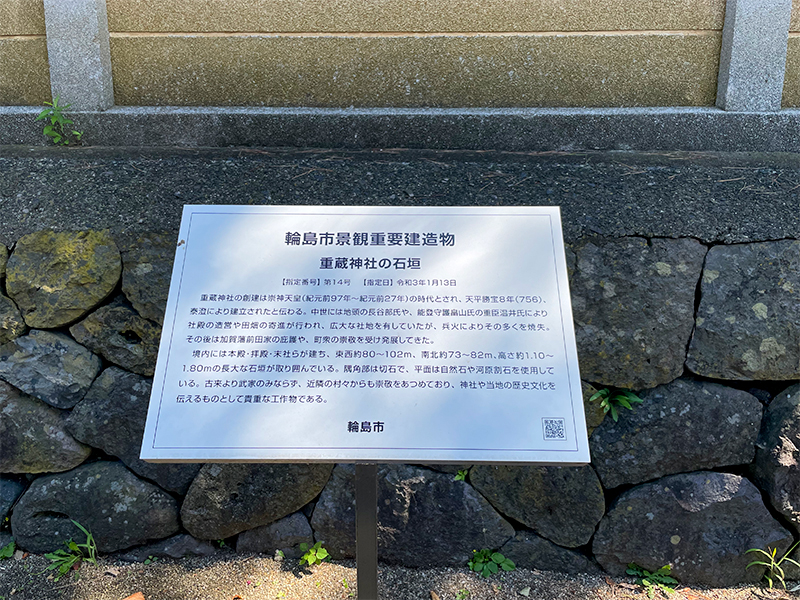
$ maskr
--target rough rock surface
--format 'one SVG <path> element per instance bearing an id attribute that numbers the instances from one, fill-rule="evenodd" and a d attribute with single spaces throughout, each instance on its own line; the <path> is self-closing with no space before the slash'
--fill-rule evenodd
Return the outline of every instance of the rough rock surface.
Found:
<path id="1" fill-rule="evenodd" d="M 87 349 L 74 341 L 70 337 L 60 333 L 38 330 L 32 330 L 26 335 L 0 346 L 0 377 L 22 390 L 58 408 L 66 409 L 72 407 L 84 397 L 101 368 L 101 360 Z"/>
<path id="2" fill-rule="evenodd" d="M 333 559 L 355 558 L 355 466 L 349 465 L 336 465 L 332 472 L 331 476 L 315 505 L 310 522 L 317 538 L 330 553 Z"/>
<path id="3" fill-rule="evenodd" d="M 122 277 L 122 291 L 141 316 L 163 325 L 164 317 L 176 246 L 176 238 L 174 233 L 168 232 L 161 233 L 157 232 L 144 235 L 122 249 L 123 272 Z"/>
<path id="4" fill-rule="evenodd" d="M 382 467 L 378 473 L 378 551 L 383 561 L 411 567 L 447 565 L 463 565 L 470 557 L 474 548 L 498 548 L 514 535 L 513 527 L 491 508 L 488 502 L 469 485 L 464 482 L 454 480 L 452 475 L 404 465 Z"/>
<path id="5" fill-rule="evenodd" d="M 650 242 L 643 238 L 587 238 L 572 246 L 568 254 L 573 311 L 582 379 L 600 384 L 640 390 L 668 382 L 680 376 L 683 370 L 686 346 L 693 327 L 695 291 L 706 252 L 706 247 L 691 239 L 654 239 Z"/>
<path id="6" fill-rule="evenodd" d="M 618 422 L 608 419 L 596 429 L 590 439 L 592 463 L 605 488 L 609 489 L 625 484 L 635 484 L 659 478 L 665 475 L 748 463 L 753 459 L 763 408 L 757 398 L 745 392 L 713 383 L 679 379 L 673 382 L 641 393 L 643 404 L 635 406 L 633 411 L 622 410 Z"/>
<path id="7" fill-rule="evenodd" d="M 263 553 L 272 555 L 276 550 L 281 550 L 286 558 L 299 559 L 304 553 L 297 547 L 302 543 L 306 543 L 309 547 L 314 544 L 313 533 L 307 518 L 300 512 L 296 512 L 273 523 L 240 533 L 237 540 L 236 547 L 237 552 L 244 553 Z"/>
<path id="8" fill-rule="evenodd" d="M 405 465 L 381 467 L 378 472 L 378 551 L 382 561 L 402 564 L 406 566 L 463 565 L 471 557 L 472 549 L 487 547 L 498 548 L 514 535 L 513 527 L 506 521 L 467 483 L 454 480 L 453 475 Z M 316 537 L 335 558 L 354 557 L 355 551 L 354 467 L 348 465 L 337 465 L 329 482 L 316 505 L 311 522 Z"/>
<path id="9" fill-rule="evenodd" d="M 800 446 L 800 383 L 790 387 L 774 398 L 765 412 L 757 445 L 756 456 L 752 468 L 753 477 L 760 488 L 766 492 L 773 507 L 800 530 Z"/>
<path id="10" fill-rule="evenodd" d="M 599 400 L 591 401 L 589 400 L 598 390 L 592 385 L 582 381 L 581 383 L 585 417 L 586 419 L 587 433 L 590 437 L 593 431 L 603 422 L 606 414 L 602 408 Z"/>
<path id="11" fill-rule="evenodd" d="M 112 552 L 170 536 L 178 532 L 179 527 L 177 502 L 174 498 L 154 485 L 140 480 L 119 462 L 98 461 L 81 466 L 67 473 L 37 478 L 22 496 L 12 515 L 11 526 L 20 547 L 32 552 L 48 552 L 60 547 L 67 538 L 82 540 L 86 538 L 69 520 L 75 520 L 94 534 L 99 552 Z"/>
<path id="12" fill-rule="evenodd" d="M 670 476 L 633 488 L 619 496 L 601 522 L 591 547 L 596 559 L 610 574 L 622 575 L 629 563 L 634 562 L 644 568 L 653 571 L 666 564 L 672 564 L 672 574 L 680 581 L 717 587 L 730 586 L 744 581 L 758 582 L 763 574 L 763 569 L 745 569 L 753 557 L 744 553 L 751 548 L 777 547 L 780 554 L 789 547 L 793 537 L 770 514 L 764 505 L 759 490 L 746 479 L 735 475 L 710 472 L 697 472 Z"/>
<path id="13" fill-rule="evenodd" d="M 148 463 L 139 459 L 151 389 L 151 381 L 142 377 L 115 367 L 110 367 L 102 372 L 92 385 L 85 397 L 73 410 L 67 421 L 67 427 L 75 438 L 122 460 L 124 464 L 138 475 L 151 480 L 168 491 L 184 494 L 200 469 L 201 464 L 162 464 Z"/>
<path id="14" fill-rule="evenodd" d="M 2 522 L 17 499 L 20 496 L 27 486 L 23 479 L 10 476 L 0 476 L 0 522 Z"/>
<path id="15" fill-rule="evenodd" d="M 127 562 L 143 562 L 150 557 L 181 558 L 192 556 L 210 556 L 218 552 L 214 544 L 205 540 L 198 540 L 187 534 L 179 534 L 172 537 L 126 551 L 114 557 Z"/>
<path id="16" fill-rule="evenodd" d="M 598 523 L 603 516 L 605 505 L 603 490 L 599 480 L 591 466 L 573 467 L 541 467 L 519 466 L 479 465 L 470 470 L 470 483 L 501 513 L 518 521 L 542 536 L 561 546 L 576 547 L 586 544 L 592 536 Z"/>
<path id="17" fill-rule="evenodd" d="M 800 380 L 800 241 L 779 241 L 714 247 L 709 251 L 703 275 L 696 327 L 689 349 L 686 365 L 693 372 L 713 378 L 737 380 Z"/>
<path id="18" fill-rule="evenodd" d="M 8 342 L 24 334 L 27 328 L 18 308 L 12 300 L 4 295 L 0 294 L 0 345 Z"/>
<path id="19" fill-rule="evenodd" d="M 67 431 L 65 420 L 61 412 L 3 382 L 0 382 L 0 452 L 0 473 L 37 473 L 67 471 L 82 463 L 90 455 L 91 449 L 75 440 Z"/>
<path id="20" fill-rule="evenodd" d="M 598 567 L 584 555 L 579 552 L 561 547 L 529 531 L 519 531 L 514 538 L 500 548 L 499 552 L 513 561 L 517 567 L 522 568 L 561 572 L 573 574 L 584 572 L 595 572 L 599 571 Z"/>
<path id="21" fill-rule="evenodd" d="M 161 328 L 140 316 L 124 302 L 123 298 L 118 298 L 112 303 L 95 310 L 83 320 L 70 327 L 70 332 L 75 339 L 110 362 L 140 375 L 150 376 L 154 373 L 160 338 Z"/>
<path id="22" fill-rule="evenodd" d="M 78 320 L 109 296 L 118 283 L 121 272 L 120 254 L 108 231 L 98 231 L 56 232 L 45 230 L 29 234 L 19 239 L 7 265 L 7 291 L 19 307 L 27 324 L 36 328 L 56 328 Z"/>
<path id="23" fill-rule="evenodd" d="M 8 248 L 4 244 L 0 244 L 0 278 L 4 278 L 6 275 L 6 271 L 9 254 Z"/>
<path id="24" fill-rule="evenodd" d="M 223 539 L 249 529 L 268 524 L 296 511 L 313 499 L 320 493 L 328 480 L 333 466 L 326 464 L 208 464 L 203 466 L 188 491 L 181 509 L 181 517 L 184 527 L 194 536 L 201 539 Z"/>

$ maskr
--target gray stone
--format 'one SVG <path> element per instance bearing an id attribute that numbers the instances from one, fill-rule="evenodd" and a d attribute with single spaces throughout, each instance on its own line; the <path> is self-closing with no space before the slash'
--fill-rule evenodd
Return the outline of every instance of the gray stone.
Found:
<path id="1" fill-rule="evenodd" d="M 777 111 L 781 110 L 792 4 L 792 0 L 727 0 L 721 52 L 716 105 L 724 110 L 754 112 Z"/>
<path id="2" fill-rule="evenodd" d="M 712 378 L 736 380 L 800 380 L 800 241 L 779 241 L 714 247 L 709 251 L 703 275 L 696 327 L 690 344 L 686 366 L 695 373 Z"/>
<path id="3" fill-rule="evenodd" d="M 76 340 L 104 358 L 108 361 L 140 375 L 150 376 L 154 374 L 161 332 L 161 328 L 153 323 L 141 317 L 120 298 L 108 305 L 102 307 L 91 313 L 83 320 L 70 327 L 70 332 Z"/>
<path id="4" fill-rule="evenodd" d="M 91 449 L 75 440 L 67 431 L 64 417 L 61 412 L 3 382 L 0 382 L 0 467 L 0 473 L 40 473 L 66 471 L 79 465 L 89 456 Z"/>
<path id="5" fill-rule="evenodd" d="M 419 567 L 438 565 L 463 566 L 471 556 L 474 548 L 498 548 L 514 535 L 513 527 L 506 521 L 468 484 L 455 480 L 451 475 L 405 465 L 381 467 L 378 472 L 378 553 L 381 561 Z M 316 505 L 311 522 L 316 537 L 336 559 L 355 557 L 355 530 L 354 467 L 350 465 L 337 465 L 329 482 Z"/>
<path id="6" fill-rule="evenodd" d="M 730 474 L 707 472 L 696 472 L 669 476 L 634 488 L 619 496 L 601 522 L 593 541 L 592 550 L 596 559 L 605 570 L 614 575 L 622 575 L 631 561 L 652 572 L 667 564 L 672 565 L 672 574 L 683 583 L 723 587 L 732 586 L 742 582 L 758 582 L 763 574 L 763 569 L 745 567 L 754 558 L 745 552 L 751 548 L 777 547 L 780 554 L 789 547 L 793 537 L 769 513 L 757 488 L 745 478 Z"/>
<path id="7" fill-rule="evenodd" d="M 753 459 L 763 408 L 758 399 L 746 392 L 713 383 L 679 379 L 673 382 L 642 393 L 643 404 L 635 406 L 633 411 L 622 409 L 618 423 L 608 418 L 594 432 L 590 440 L 592 463 L 606 489 L 625 484 L 635 484 L 672 474 L 749 463 Z"/>
<path id="8" fill-rule="evenodd" d="M 321 541 L 334 559 L 355 558 L 355 469 L 353 465 L 336 465 L 329 480 L 316 503 L 310 522 L 317 540 Z"/>
<path id="9" fill-rule="evenodd" d="M 774 398 L 765 412 L 759 437 L 757 443 L 756 457 L 752 467 L 753 478 L 760 488 L 765 491 L 773 508 L 791 522 L 796 529 L 800 532 L 800 454 L 798 450 L 800 446 L 800 384 L 795 384 Z"/>
<path id="10" fill-rule="evenodd" d="M 7 267 L 7 292 L 20 308 L 27 325 L 37 328 L 54 328 L 69 324 L 81 318 L 110 295 L 118 283 L 121 272 L 121 261 L 119 252 L 108 231 L 90 231 L 66 232 L 40 231 L 21 237 L 9 259 Z"/>
<path id="11" fill-rule="evenodd" d="M 14 540 L 13 536 L 9 533 L 4 531 L 0 531 L 0 549 L 4 548 L 6 545 L 10 544 Z"/>
<path id="12" fill-rule="evenodd" d="M 101 368 L 101 360 L 87 349 L 61 333 L 39 330 L 31 330 L 28 334 L 0 346 L 0 377 L 24 391 L 58 408 L 66 409 L 72 407 L 84 397 Z"/>
<path id="13" fill-rule="evenodd" d="M 11 519 L 11 527 L 20 547 L 32 552 L 48 552 L 61 547 L 66 539 L 71 538 L 82 541 L 86 537 L 71 523 L 73 519 L 93 533 L 99 552 L 112 552 L 173 535 L 179 531 L 177 500 L 156 486 L 140 480 L 119 462 L 98 461 L 81 466 L 67 473 L 41 477 L 33 481 L 16 506 Z"/>
<path id="14" fill-rule="evenodd" d="M 199 540 L 187 534 L 179 534 L 172 537 L 139 547 L 117 554 L 114 558 L 127 562 L 142 562 L 152 557 L 160 557 L 177 559 L 192 556 L 210 556 L 219 552 L 212 542 L 204 540 Z"/>
<path id="15" fill-rule="evenodd" d="M 122 282 L 122 291 L 139 314 L 147 319 L 163 324 L 176 247 L 176 235 L 170 232 L 146 234 L 121 248 L 123 265 Z"/>
<path id="16" fill-rule="evenodd" d="M 654 239 L 650 242 L 643 238 L 623 238 L 588 238 L 573 245 L 568 255 L 573 310 L 582 379 L 603 385 L 640 390 L 669 382 L 683 373 L 686 346 L 691 334 L 694 315 L 695 290 L 707 249 L 693 239 Z"/>
<path id="17" fill-rule="evenodd" d="M 381 108 L 342 109 L 303 107 L 127 106 L 75 115 L 76 126 L 86 131 L 84 141 L 117 147 L 195 147 L 272 146 L 363 149 L 382 148 L 413 148 L 471 150 L 490 150 L 502 147 L 505 151 L 641 151 L 796 152 L 800 118 L 800 110 L 783 110 L 778 113 L 729 113 L 710 106 L 638 107 Z M 763 231 L 767 223 L 783 234 L 771 237 L 795 236 L 794 221 L 775 222 L 773 216 L 764 216 L 755 223 L 741 223 L 729 230 L 713 225 L 718 221 L 704 217 L 685 225 L 676 235 L 701 233 L 709 240 L 746 240 L 746 231 Z M 0 106 L 0 138 L 10 144 L 43 145 L 50 143 L 30 124 L 40 111 L 40 107 Z M 619 212 L 607 212 L 615 231 L 631 231 Z M 681 219 L 685 212 L 666 210 L 661 225 Z M 743 204 L 761 202 L 756 193 L 743 198 Z M 687 191 L 686 203 L 697 199 Z M 724 206 L 730 207 L 733 197 L 729 195 Z M 774 212 L 787 214 L 785 205 Z M 700 181 L 692 184 L 700 195 Z M 667 234 L 666 228 L 658 227 L 657 232 Z M 774 158 L 764 163 L 775 167 Z M 242 203 L 251 197 L 242 193 Z M 177 220 L 169 208 L 170 219 Z"/>
<path id="18" fill-rule="evenodd" d="M 585 556 L 579 552 L 559 546 L 529 531 L 519 531 L 514 538 L 500 548 L 499 552 L 514 562 L 517 568 L 534 569 L 567 573 L 572 574 L 587 572 L 598 572 L 599 568 Z"/>
<path id="19" fill-rule="evenodd" d="M 298 559 L 303 555 L 303 551 L 298 548 L 301 543 L 306 543 L 310 548 L 314 543 L 313 533 L 307 518 L 300 512 L 296 512 L 273 523 L 246 531 L 239 534 L 236 545 L 237 552 L 244 553 L 263 553 L 272 555 L 277 550 L 281 550 L 286 558 Z"/>
<path id="20" fill-rule="evenodd" d="M 6 343 L 26 333 L 27 327 L 16 304 L 9 298 L 0 293 L 0 344 Z"/>
<path id="21" fill-rule="evenodd" d="M 168 491 L 184 494 L 200 469 L 201 464 L 164 464 L 148 463 L 139 459 L 151 389 L 151 381 L 142 377 L 115 367 L 110 367 L 102 372 L 92 385 L 85 397 L 73 410 L 67 421 L 67 427 L 75 438 L 122 460 L 125 465 L 141 477 L 151 480 Z"/>
<path id="22" fill-rule="evenodd" d="M 27 486 L 23 479 L 9 476 L 0 476 L 0 523 L 6 517 L 11 508 Z"/>
<path id="23" fill-rule="evenodd" d="M 600 400 L 590 401 L 591 397 L 599 390 L 590 384 L 582 381 L 582 393 L 587 430 L 587 435 L 591 436 L 593 432 L 603 421 L 606 414 L 602 408 Z"/>
<path id="24" fill-rule="evenodd" d="M 50 80 L 53 97 L 60 94 L 63 102 L 72 104 L 73 110 L 103 110 L 114 106 L 113 85 L 106 0 L 44 0 L 45 23 L 47 36 L 48 61 L 50 66 Z"/>
<path id="25" fill-rule="evenodd" d="M 8 248 L 4 244 L 0 244 L 0 280 L 6 276 L 6 268 L 9 255 Z"/>
<path id="26" fill-rule="evenodd" d="M 188 490 L 181 509 L 182 524 L 191 534 L 200 539 L 223 539 L 253 528 L 271 523 L 300 509 L 319 494 L 329 479 L 333 464 L 208 464 L 203 466 Z"/>
<path id="27" fill-rule="evenodd" d="M 465 482 L 455 481 L 452 475 L 404 465 L 381 467 L 378 473 L 378 554 L 382 561 L 413 567 L 425 567 L 441 565 L 464 566 L 475 548 L 498 548 L 514 535 L 513 527 L 494 510 L 484 498 Z"/>
<path id="28" fill-rule="evenodd" d="M 573 467 L 544 467 L 522 466 L 478 465 L 470 471 L 470 483 L 502 514 L 512 518 L 544 537 L 561 546 L 576 547 L 586 544 L 591 538 L 604 512 L 605 504 L 603 489 L 597 476 L 591 466 Z"/>

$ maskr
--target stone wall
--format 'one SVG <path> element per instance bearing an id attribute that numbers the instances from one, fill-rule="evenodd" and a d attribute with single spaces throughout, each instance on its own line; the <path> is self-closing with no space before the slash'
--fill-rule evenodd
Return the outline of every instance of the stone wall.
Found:
<path id="1" fill-rule="evenodd" d="M 716 585 L 759 580 L 759 569 L 746 570 L 748 549 L 772 547 L 783 553 L 800 531 L 800 470 L 796 448 L 800 446 L 800 239 L 707 246 L 693 239 L 583 238 L 567 248 L 575 322 L 586 399 L 601 387 L 632 388 L 644 402 L 615 421 L 586 402 L 593 464 L 581 467 L 393 465 L 379 468 L 380 559 L 409 566 L 464 565 L 474 548 L 498 548 L 522 567 L 574 572 L 601 570 L 620 575 L 631 561 L 653 571 L 669 562 L 680 581 Z M 138 459 L 174 249 L 174 234 L 154 233 L 124 243 L 101 231 L 56 233 L 44 230 L 19 239 L 10 253 L 0 245 L 0 344 L 0 518 L 11 517 L 0 533 L 0 547 L 13 535 L 19 547 L 34 552 L 51 551 L 71 536 L 80 537 L 70 518 L 91 529 L 101 551 L 132 559 L 214 553 L 218 539 L 242 552 L 283 552 L 296 557 L 299 542 L 321 541 L 336 559 L 354 556 L 354 468 L 348 465 L 190 464 L 147 464 Z M 458 469 L 468 469 L 466 482 L 454 479 Z"/>

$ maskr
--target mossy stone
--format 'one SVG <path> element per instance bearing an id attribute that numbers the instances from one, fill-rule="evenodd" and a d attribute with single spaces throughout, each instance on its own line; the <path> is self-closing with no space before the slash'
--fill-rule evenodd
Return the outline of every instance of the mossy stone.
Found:
<path id="1" fill-rule="evenodd" d="M 72 323 L 85 315 L 111 294 L 117 285 L 121 274 L 121 260 L 119 251 L 108 231 L 94 231 L 57 232 L 46 230 L 22 236 L 7 263 L 7 289 L 10 296 L 18 304 L 27 325 L 37 328 L 56 328 Z"/>

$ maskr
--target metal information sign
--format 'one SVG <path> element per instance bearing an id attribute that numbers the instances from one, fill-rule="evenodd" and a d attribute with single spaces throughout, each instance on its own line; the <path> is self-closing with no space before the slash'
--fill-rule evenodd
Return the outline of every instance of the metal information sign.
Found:
<path id="1" fill-rule="evenodd" d="M 185 206 L 141 456 L 148 461 L 417 462 L 585 464 L 589 457 L 559 210 L 547 207 L 449 207 Z"/>

